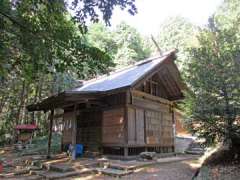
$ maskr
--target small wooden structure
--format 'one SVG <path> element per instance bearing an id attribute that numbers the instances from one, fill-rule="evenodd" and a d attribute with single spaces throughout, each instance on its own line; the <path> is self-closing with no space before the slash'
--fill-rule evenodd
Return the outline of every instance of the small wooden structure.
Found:
<path id="1" fill-rule="evenodd" d="M 19 124 L 21 125 L 16 125 L 15 130 L 18 131 L 17 140 L 18 141 L 24 143 L 24 144 L 28 142 L 31 142 L 33 135 L 34 131 L 38 129 L 37 125 L 35 124 Z"/>
<path id="2" fill-rule="evenodd" d="M 190 132 L 189 132 L 187 128 L 184 124 L 184 113 L 176 109 L 175 109 L 174 113 L 175 121 L 176 135 L 179 136 L 192 136 Z"/>
<path id="3" fill-rule="evenodd" d="M 134 65 L 125 69 L 85 82 L 79 87 L 69 90 L 48 98 L 37 104 L 27 106 L 29 111 L 46 111 L 51 110 L 51 115 L 49 129 L 49 140 L 51 136 L 52 123 L 54 115 L 54 109 L 59 108 L 64 109 L 63 121 L 64 123 L 63 137 L 62 142 L 63 146 L 70 144 L 74 145 L 77 143 L 83 144 L 85 150 L 94 151 L 99 151 L 108 154 L 124 156 L 136 155 L 144 151 L 154 151 L 160 153 L 174 152 L 174 115 L 173 110 L 175 101 L 179 100 L 183 98 L 182 90 L 184 86 L 181 80 L 179 72 L 174 62 L 175 58 L 175 51 L 171 51 L 161 56 L 141 61 Z"/>

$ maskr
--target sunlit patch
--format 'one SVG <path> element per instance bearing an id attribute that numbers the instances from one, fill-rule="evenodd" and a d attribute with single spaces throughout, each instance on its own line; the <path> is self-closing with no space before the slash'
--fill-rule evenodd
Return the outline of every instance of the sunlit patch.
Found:
<path id="1" fill-rule="evenodd" d="M 204 161 L 209 157 L 215 152 L 218 150 L 219 146 L 218 146 L 214 148 L 210 148 L 204 153 L 205 154 L 198 159 L 192 160 L 191 161 L 187 161 L 183 162 L 183 163 L 188 165 L 192 167 L 193 168 L 200 168 Z"/>
<path id="2" fill-rule="evenodd" d="M 100 174 L 96 174 L 98 175 L 90 175 L 82 177 L 72 178 L 75 180 L 88 180 L 95 179 L 95 178 L 100 176 Z"/>
<path id="3" fill-rule="evenodd" d="M 6 151 L 2 150 L 1 149 L 0 154 L 4 154 L 5 152 Z"/>
<path id="4" fill-rule="evenodd" d="M 122 116 L 119 121 L 121 122 L 119 123 L 123 123 L 124 118 Z"/>
<path id="5" fill-rule="evenodd" d="M 159 169 L 155 168 L 149 168 L 148 167 L 147 172 L 154 173 L 159 172 Z"/>
<path id="6" fill-rule="evenodd" d="M 193 160 L 184 162 L 182 163 L 190 166 L 190 167 L 194 169 L 199 168 L 201 167 L 201 163 L 200 159 L 196 160 Z"/>
<path id="7" fill-rule="evenodd" d="M 144 168 L 141 168 L 134 170 L 134 172 L 139 172 L 144 170 Z"/>
<path id="8" fill-rule="evenodd" d="M 70 159 L 68 158 L 62 158 L 64 159 L 50 160 L 48 161 L 43 164 L 49 165 L 47 164 L 52 164 L 56 163 L 65 162 Z"/>

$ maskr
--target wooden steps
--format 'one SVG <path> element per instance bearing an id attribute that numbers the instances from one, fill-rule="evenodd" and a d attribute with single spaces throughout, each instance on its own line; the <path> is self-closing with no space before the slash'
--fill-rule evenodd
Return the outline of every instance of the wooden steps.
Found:
<path id="1" fill-rule="evenodd" d="M 132 171 L 123 170 L 112 168 L 95 168 L 94 171 L 100 173 L 111 176 L 118 177 L 124 176 L 130 174 L 134 172 Z"/>
<path id="2" fill-rule="evenodd" d="M 67 164 L 52 164 L 54 165 L 50 165 L 49 169 L 50 171 L 63 172 L 63 173 L 66 172 L 74 171 L 74 168 L 71 166 Z"/>
<path id="3" fill-rule="evenodd" d="M 54 179 L 65 178 L 69 177 L 78 176 L 94 172 L 90 169 L 83 169 L 81 170 L 77 170 L 65 172 L 50 171 L 40 172 L 39 171 L 38 175 L 46 179 Z"/>

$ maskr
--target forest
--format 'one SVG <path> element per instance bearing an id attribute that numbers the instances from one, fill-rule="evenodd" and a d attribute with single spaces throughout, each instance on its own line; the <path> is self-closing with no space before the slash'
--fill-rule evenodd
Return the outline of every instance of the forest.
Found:
<path id="1" fill-rule="evenodd" d="M 40 1 L 2 0 L 0 4 L 0 139 L 0 146 L 7 142 L 6 134 L 14 136 L 13 129 L 17 124 L 30 123 L 36 122 L 39 126 L 38 136 L 46 135 L 48 123 L 48 114 L 37 112 L 35 116 L 27 111 L 26 106 L 37 102 L 47 97 L 78 85 L 79 81 L 91 79 L 105 73 L 133 64 L 138 61 L 159 54 L 158 46 L 162 52 L 173 49 L 178 49 L 178 56 L 177 63 L 180 68 L 182 76 L 188 88 L 185 94 L 186 99 L 177 106 L 186 114 L 186 126 L 200 137 L 205 137 L 208 145 L 221 141 L 230 141 L 233 146 L 237 145 L 237 140 L 240 136 L 239 124 L 240 105 L 240 0 L 225 0 L 209 19 L 208 25 L 199 28 L 184 17 L 170 17 L 163 22 L 157 33 L 150 37 L 144 36 L 129 24 L 122 22 L 116 28 L 111 28 L 111 19 L 113 6 L 119 6 L 133 15 L 138 12 L 132 0 L 119 0 L 109 3 L 100 0 L 98 5 L 87 1 L 81 10 L 78 0 L 69 5 L 64 1 L 51 1 L 44 0 Z M 68 11 L 69 7 L 75 12 L 74 16 Z M 153 41 L 153 38 L 157 42 L 158 48 Z M 97 13 L 102 12 L 102 17 Z M 101 11 L 95 11 L 96 7 Z"/>

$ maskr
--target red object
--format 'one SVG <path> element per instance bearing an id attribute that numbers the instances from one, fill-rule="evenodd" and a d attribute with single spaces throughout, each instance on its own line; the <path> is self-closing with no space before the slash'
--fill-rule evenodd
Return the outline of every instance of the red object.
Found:
<path id="1" fill-rule="evenodd" d="M 3 166 L 1 162 L 0 163 L 0 174 L 3 170 Z"/>
<path id="2" fill-rule="evenodd" d="M 34 130 L 38 129 L 38 126 L 35 124 L 23 124 L 19 125 L 16 125 L 15 129 L 18 130 Z"/>

